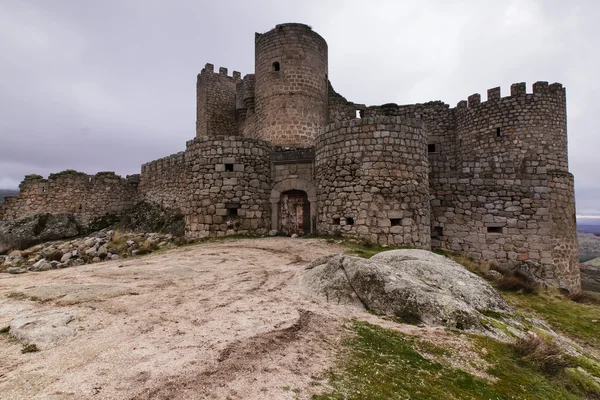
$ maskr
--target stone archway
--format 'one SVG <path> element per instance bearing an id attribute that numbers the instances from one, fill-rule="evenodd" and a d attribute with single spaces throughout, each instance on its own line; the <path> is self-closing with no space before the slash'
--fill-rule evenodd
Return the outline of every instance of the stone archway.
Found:
<path id="1" fill-rule="evenodd" d="M 293 191 L 301 191 L 306 193 L 306 198 L 309 204 L 310 226 L 310 233 L 314 233 L 315 231 L 316 204 L 317 198 L 317 191 L 315 185 L 311 182 L 303 179 L 295 178 L 293 179 L 286 179 L 277 183 L 272 189 L 270 198 L 272 214 L 271 216 L 272 226 L 272 230 L 279 231 L 280 229 L 280 224 L 279 211 L 281 206 L 280 202 L 283 193 Z"/>

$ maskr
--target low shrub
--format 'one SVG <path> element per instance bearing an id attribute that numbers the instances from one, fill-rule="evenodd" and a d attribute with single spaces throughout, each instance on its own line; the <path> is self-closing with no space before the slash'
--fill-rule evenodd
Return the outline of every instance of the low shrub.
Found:
<path id="1" fill-rule="evenodd" d="M 524 359 L 531 362 L 544 372 L 551 374 L 556 374 L 562 371 L 566 368 L 575 366 L 574 362 L 570 360 L 562 350 L 551 338 L 530 333 L 522 337 L 517 339 L 514 344 L 515 350 L 522 355 Z"/>
<path id="2" fill-rule="evenodd" d="M 569 297 L 570 300 L 578 303 L 583 304 L 600 305 L 600 295 L 596 295 L 592 293 L 582 291 L 582 292 L 571 295 Z"/>
<path id="3" fill-rule="evenodd" d="M 538 292 L 539 286 L 535 281 L 525 275 L 518 272 L 518 271 L 510 275 L 506 275 L 501 278 L 497 283 L 497 288 L 504 291 L 518 292 L 522 292 L 528 294 L 534 294 Z"/>

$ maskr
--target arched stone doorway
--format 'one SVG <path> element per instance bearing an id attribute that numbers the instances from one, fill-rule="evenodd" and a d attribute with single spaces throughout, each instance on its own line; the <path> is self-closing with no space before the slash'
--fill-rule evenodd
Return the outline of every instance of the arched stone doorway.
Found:
<path id="1" fill-rule="evenodd" d="M 278 231 L 287 235 L 297 234 L 302 235 L 310 233 L 310 223 L 311 219 L 310 210 L 310 205 L 306 192 L 298 190 L 291 190 L 282 193 L 280 198 L 279 207 L 279 224 Z"/>
<path id="2" fill-rule="evenodd" d="M 290 235 L 294 233 L 301 234 L 306 234 L 315 232 L 316 205 L 316 188 L 312 182 L 302 179 L 286 179 L 276 184 L 272 189 L 271 193 L 272 229 Z"/>

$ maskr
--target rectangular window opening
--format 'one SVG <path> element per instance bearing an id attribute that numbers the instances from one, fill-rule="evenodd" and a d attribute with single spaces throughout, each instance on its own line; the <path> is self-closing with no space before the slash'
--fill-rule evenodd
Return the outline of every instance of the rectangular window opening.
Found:
<path id="1" fill-rule="evenodd" d="M 401 219 L 399 218 L 390 218 L 391 226 L 400 226 L 401 224 Z"/>
<path id="2" fill-rule="evenodd" d="M 237 217 L 238 215 L 238 209 L 236 208 L 227 208 L 227 216 L 232 217 Z"/>
<path id="3" fill-rule="evenodd" d="M 339 218 L 333 218 L 333 224 L 336 225 L 340 225 L 341 219 Z"/>
<path id="4" fill-rule="evenodd" d="M 431 237 L 434 238 L 441 238 L 443 235 L 443 228 L 441 227 L 433 227 L 431 234 Z"/>
<path id="5" fill-rule="evenodd" d="M 496 133 L 497 137 L 501 137 L 502 135 L 502 131 L 500 127 L 499 126 L 496 130 Z"/>
<path id="6" fill-rule="evenodd" d="M 428 144 L 428 153 L 435 153 L 436 151 L 436 144 Z"/>
<path id="7" fill-rule="evenodd" d="M 225 164 L 225 171 L 230 172 L 234 171 L 234 164 Z"/>
<path id="8" fill-rule="evenodd" d="M 346 225 L 354 225 L 354 218 L 352 217 L 346 217 Z"/>
<path id="9" fill-rule="evenodd" d="M 487 229 L 487 233 L 495 233 L 502 234 L 503 232 L 503 227 L 497 226 L 488 226 Z"/>

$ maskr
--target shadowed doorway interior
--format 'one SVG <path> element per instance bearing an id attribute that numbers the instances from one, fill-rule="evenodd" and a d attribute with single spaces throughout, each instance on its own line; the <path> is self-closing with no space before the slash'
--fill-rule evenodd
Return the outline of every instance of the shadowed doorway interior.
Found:
<path id="1" fill-rule="evenodd" d="M 280 204 L 279 216 L 279 231 L 287 235 L 297 234 L 301 236 L 310 232 L 310 206 L 306 192 L 298 190 L 291 190 L 282 193 L 279 204 Z"/>

